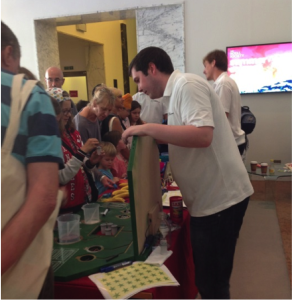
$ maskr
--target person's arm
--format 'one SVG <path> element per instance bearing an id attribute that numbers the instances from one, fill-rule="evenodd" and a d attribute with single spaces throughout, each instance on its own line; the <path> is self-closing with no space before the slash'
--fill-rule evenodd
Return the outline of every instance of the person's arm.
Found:
<path id="1" fill-rule="evenodd" d="M 74 118 L 74 120 L 73 118 L 76 128 L 80 134 L 81 138 L 83 143 L 85 144 L 88 139 L 90 138 L 89 133 L 89 132 L 82 121 L 80 120 L 79 115 L 78 113 Z"/>
<path id="2" fill-rule="evenodd" d="M 70 160 L 68 160 L 64 166 L 64 168 L 58 171 L 59 177 L 59 181 L 61 185 L 66 185 L 78 172 L 83 163 L 83 160 L 81 160 L 74 156 L 72 156 Z"/>
<path id="3" fill-rule="evenodd" d="M 144 136 L 150 136 L 164 143 L 172 144 L 177 146 L 195 148 L 200 148 L 209 147 L 212 141 L 213 137 L 213 127 L 210 126 L 196 127 L 192 125 L 180 125 L 182 126 L 167 125 L 148 123 L 148 124 L 137 126 L 132 126 L 126 130 L 123 134 L 123 139 L 133 135 Z"/>
<path id="4" fill-rule="evenodd" d="M 218 90 L 218 95 L 224 109 L 225 113 L 228 119 L 230 109 L 232 102 L 232 92 L 228 86 L 224 85 L 222 85 Z"/>
<path id="5" fill-rule="evenodd" d="M 91 138 L 87 140 L 85 144 L 80 147 L 79 151 L 72 156 L 70 160 L 67 161 L 63 169 L 59 170 L 59 180 L 61 185 L 64 185 L 68 183 L 78 172 L 81 166 L 85 163 L 84 159 L 86 154 L 91 151 L 99 145 L 99 141 L 95 138 Z"/>
<path id="6" fill-rule="evenodd" d="M 56 201 L 59 184 L 58 177 L 58 163 L 47 163 L 31 163 L 27 165 L 27 192 L 25 202 L 21 208 L 7 224 L 3 229 L 1 233 L 1 274 L 3 274 L 19 259 L 25 250 L 33 240 L 41 228 L 47 221 L 54 210 L 56 206 Z"/>
<path id="7" fill-rule="evenodd" d="M 106 187 L 113 188 L 114 182 L 106 176 L 107 175 L 102 174 L 100 170 L 96 168 L 94 168 L 93 171 L 94 176 L 95 180 L 100 181 L 104 187 Z"/>

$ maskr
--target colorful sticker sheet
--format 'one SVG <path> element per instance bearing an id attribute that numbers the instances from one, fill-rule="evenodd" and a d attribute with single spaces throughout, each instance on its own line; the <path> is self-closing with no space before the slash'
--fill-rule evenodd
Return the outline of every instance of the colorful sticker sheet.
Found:
<path id="1" fill-rule="evenodd" d="M 133 295 L 143 290 L 148 289 L 153 287 L 164 286 L 178 286 L 179 284 L 170 272 L 164 265 L 160 266 L 147 264 L 143 262 L 136 262 L 131 265 L 123 268 L 122 268 L 106 273 L 99 273 L 91 275 L 88 277 L 96 284 L 100 291 L 106 299 L 127 299 Z"/>

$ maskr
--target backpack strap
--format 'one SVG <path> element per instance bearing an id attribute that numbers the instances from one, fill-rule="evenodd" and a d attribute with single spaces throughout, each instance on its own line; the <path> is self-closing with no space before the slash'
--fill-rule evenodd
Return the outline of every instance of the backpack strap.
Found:
<path id="1" fill-rule="evenodd" d="M 21 115 L 24 108 L 31 93 L 31 92 L 38 81 L 36 80 L 27 80 L 22 88 L 22 82 L 25 74 L 16 74 L 13 78 L 11 90 L 11 99 L 10 112 L 10 116 L 4 140 L 2 145 L 2 149 L 7 151 L 7 153 L 11 153 L 14 145 L 15 139 L 17 135 L 21 119 Z"/>

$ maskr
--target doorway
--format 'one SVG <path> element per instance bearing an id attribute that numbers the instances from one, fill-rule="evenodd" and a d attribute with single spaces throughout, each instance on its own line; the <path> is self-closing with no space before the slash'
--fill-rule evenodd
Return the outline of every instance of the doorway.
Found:
<path id="1" fill-rule="evenodd" d="M 88 73 L 80 71 L 82 72 L 63 72 L 65 80 L 64 84 L 63 84 L 62 88 L 69 93 L 71 99 L 76 105 L 79 100 L 86 100 L 86 101 L 90 100 L 88 93 L 87 74 Z"/>
<path id="2" fill-rule="evenodd" d="M 63 17 L 54 17 L 49 19 L 35 20 L 35 32 L 39 72 L 39 77 L 44 78 L 45 71 L 50 66 L 60 66 L 60 59 L 58 49 L 58 38 L 56 28 L 60 26 L 65 27 L 70 25 L 85 24 L 87 28 L 93 23 L 98 24 L 111 21 L 126 21 L 132 19 L 136 24 L 136 28 L 134 34 L 136 38 L 136 43 L 135 47 L 128 47 L 129 57 L 129 63 L 138 51 L 146 47 L 151 46 L 159 47 L 165 50 L 169 55 L 173 62 L 174 68 L 184 72 L 185 68 L 184 22 L 184 4 L 175 4 L 173 5 L 161 5 L 146 7 L 135 7 L 126 10 L 114 11 L 108 11 L 82 15 L 74 15 Z M 113 80 L 118 78 L 107 79 L 109 67 L 114 67 L 121 75 L 123 79 L 123 69 L 122 63 L 117 64 L 110 60 L 108 62 L 106 56 L 115 47 L 106 48 L 104 43 L 104 48 L 105 62 L 104 66 L 106 82 L 102 82 L 109 86 L 113 86 Z M 136 86 L 132 79 L 133 78 L 129 78 L 130 86 L 130 94 L 136 93 Z M 123 80 L 118 80 L 118 89 L 124 90 Z M 84 38 L 87 32 L 77 32 L 79 38 Z M 95 31 L 96 37 L 103 31 Z M 90 77 L 88 74 L 88 86 L 90 86 Z M 108 36 L 108 40 L 114 40 L 112 36 Z M 121 39 L 119 34 L 119 40 Z"/>

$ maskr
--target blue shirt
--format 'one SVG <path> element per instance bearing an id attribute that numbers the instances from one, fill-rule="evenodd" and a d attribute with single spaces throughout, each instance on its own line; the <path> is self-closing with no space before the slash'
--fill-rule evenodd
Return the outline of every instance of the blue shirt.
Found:
<path id="1" fill-rule="evenodd" d="M 63 162 L 63 156 L 61 148 L 61 140 L 54 110 L 50 98 L 44 90 L 39 86 L 35 86 L 23 110 L 21 117 L 19 129 L 12 151 L 12 155 L 22 163 L 25 165 L 29 163 L 38 162 L 54 162 L 62 164 Z M 1 145 L 2 145 L 6 132 L 10 117 L 11 93 L 11 88 L 13 77 L 14 75 L 3 69 L 1 71 Z M 24 85 L 26 80 L 22 80 Z"/>
<path id="2" fill-rule="evenodd" d="M 107 190 L 109 188 L 102 186 L 104 185 L 100 182 L 102 181 L 97 180 L 96 179 L 95 184 L 98 190 L 99 194 L 101 194 Z M 112 180 L 114 177 L 110 170 L 108 169 L 109 170 L 102 169 L 98 169 L 102 175 L 106 175 L 108 178 Z"/>

